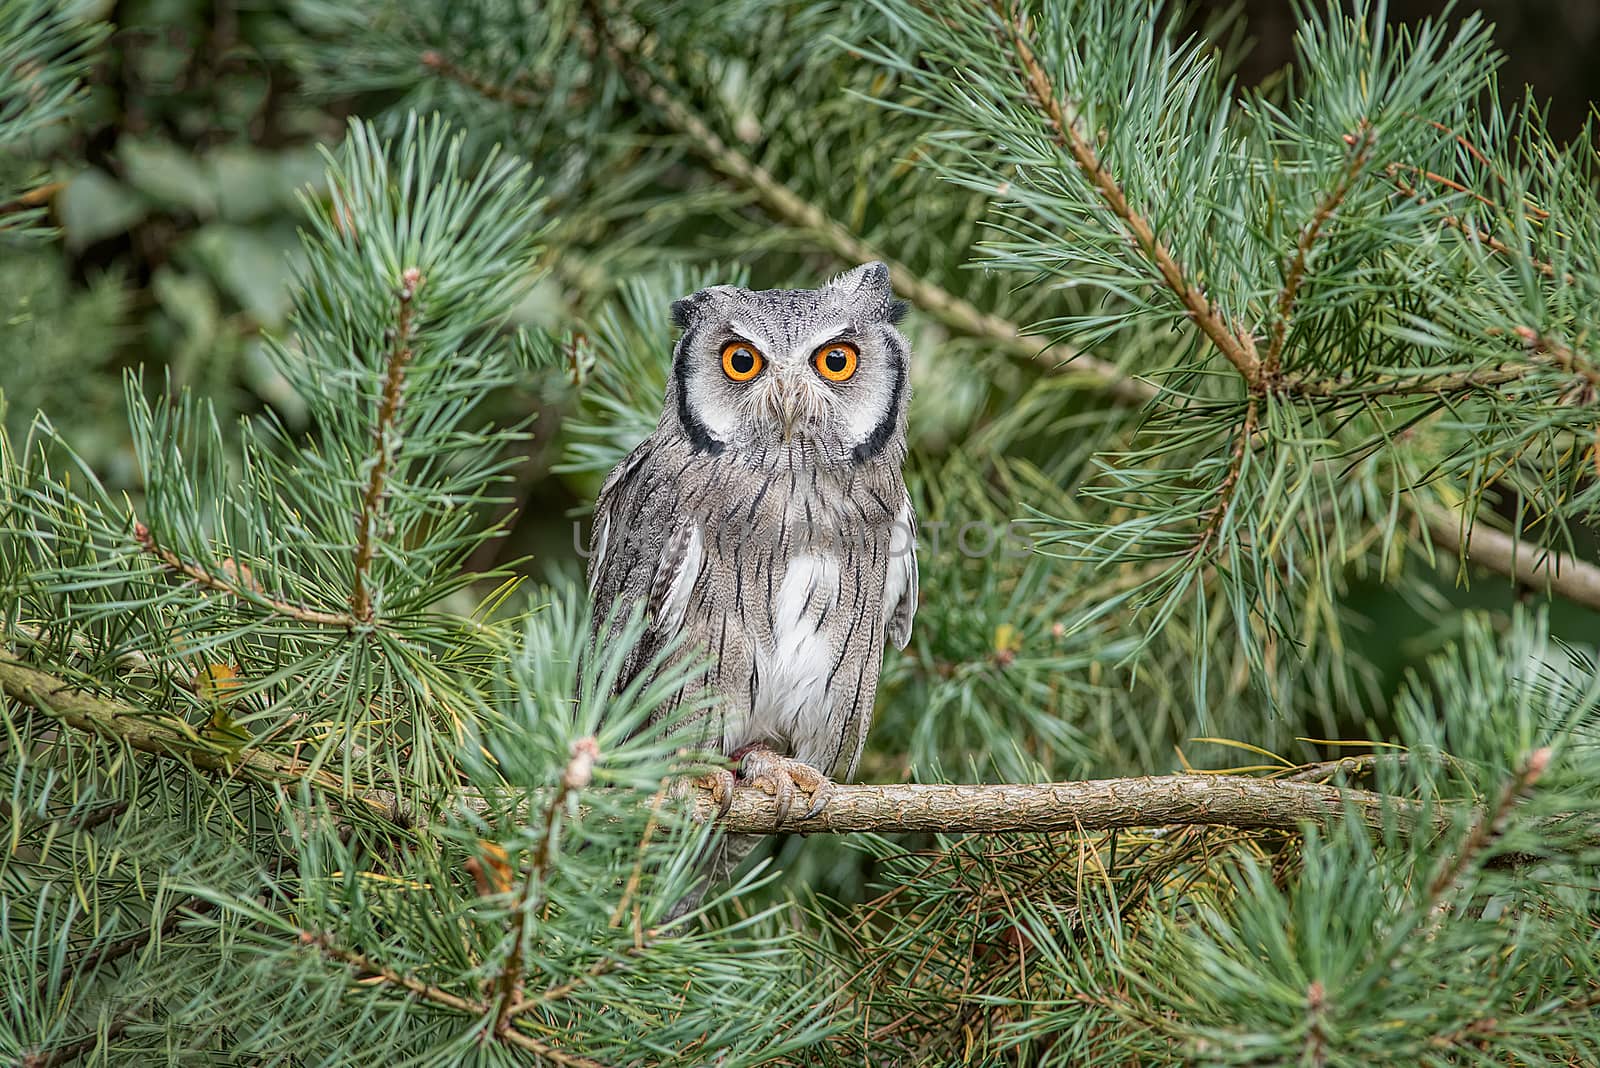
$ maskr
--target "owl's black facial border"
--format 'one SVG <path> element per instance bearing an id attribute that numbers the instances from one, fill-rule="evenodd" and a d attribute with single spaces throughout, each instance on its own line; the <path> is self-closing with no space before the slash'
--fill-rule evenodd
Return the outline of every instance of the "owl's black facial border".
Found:
<path id="1" fill-rule="evenodd" d="M 677 395 L 677 410 L 680 421 L 694 451 L 718 456 L 724 449 L 724 443 L 714 437 L 704 423 L 693 414 L 688 405 L 688 391 L 687 372 L 688 354 L 694 345 L 695 333 L 691 329 L 682 336 L 674 356 L 673 369 Z"/>
<path id="2" fill-rule="evenodd" d="M 867 462 L 881 453 L 893 436 L 898 421 L 903 395 L 906 385 L 907 351 L 891 330 L 890 336 L 884 347 L 893 366 L 894 380 L 888 404 L 884 415 L 865 440 L 857 444 L 852 451 L 852 459 L 858 464 Z"/>

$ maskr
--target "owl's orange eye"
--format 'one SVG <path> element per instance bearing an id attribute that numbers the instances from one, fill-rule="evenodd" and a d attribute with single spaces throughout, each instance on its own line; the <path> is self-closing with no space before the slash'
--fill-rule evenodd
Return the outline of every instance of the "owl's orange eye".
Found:
<path id="1" fill-rule="evenodd" d="M 725 373 L 731 380 L 738 382 L 749 381 L 759 373 L 763 366 L 763 359 L 760 353 L 747 343 L 737 341 L 726 344 L 722 352 L 722 366 Z"/>
<path id="2" fill-rule="evenodd" d="M 843 382 L 849 380 L 856 372 L 858 361 L 858 351 L 855 346 L 845 342 L 833 342 L 818 349 L 814 355 L 814 364 L 818 373 L 826 379 L 835 382 Z"/>

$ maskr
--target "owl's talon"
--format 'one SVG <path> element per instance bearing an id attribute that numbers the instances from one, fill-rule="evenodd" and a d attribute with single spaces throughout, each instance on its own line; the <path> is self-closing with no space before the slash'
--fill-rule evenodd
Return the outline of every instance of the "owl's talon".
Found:
<path id="1" fill-rule="evenodd" d="M 801 761 L 781 756 L 765 746 L 756 746 L 744 753 L 740 769 L 743 779 L 774 797 L 777 811 L 776 826 L 781 827 L 790 816 L 797 788 L 811 795 L 811 803 L 802 818 L 810 819 L 822 811 L 834 792 L 835 784 L 816 768 Z"/>
<path id="2" fill-rule="evenodd" d="M 676 780 L 673 790 L 674 796 L 684 796 L 691 787 L 709 792 L 718 809 L 717 818 L 725 817 L 731 809 L 736 779 L 732 771 L 725 768 L 719 768 L 702 775 Z"/>
<path id="3" fill-rule="evenodd" d="M 819 783 L 811 790 L 812 796 L 812 803 L 802 818 L 810 819 L 821 813 L 833 796 L 836 784 L 824 776 L 819 776 Z"/>

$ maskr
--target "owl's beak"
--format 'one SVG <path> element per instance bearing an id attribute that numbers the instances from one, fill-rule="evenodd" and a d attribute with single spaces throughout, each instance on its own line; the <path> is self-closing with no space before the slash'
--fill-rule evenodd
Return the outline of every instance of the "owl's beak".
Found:
<path id="1" fill-rule="evenodd" d="M 801 408 L 800 398 L 796 389 L 792 385 L 786 384 L 779 394 L 779 405 L 780 417 L 783 429 L 782 439 L 786 445 L 791 441 L 795 425 L 799 416 Z"/>

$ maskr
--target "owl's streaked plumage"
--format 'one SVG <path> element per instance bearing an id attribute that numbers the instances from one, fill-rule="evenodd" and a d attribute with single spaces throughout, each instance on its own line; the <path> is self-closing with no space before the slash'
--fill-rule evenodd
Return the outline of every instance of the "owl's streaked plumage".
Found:
<path id="1" fill-rule="evenodd" d="M 870 721 L 886 636 L 902 649 L 909 639 L 917 597 L 914 514 L 902 479 L 909 394 L 909 345 L 895 327 L 905 307 L 893 298 L 885 265 L 870 262 L 816 290 L 752 291 L 730 286 L 710 287 L 673 304 L 672 315 L 683 332 L 675 348 L 660 424 L 607 478 L 597 502 L 588 567 L 597 643 L 612 637 L 599 629 L 643 600 L 648 630 L 626 658 L 622 686 L 674 638 L 686 639 L 676 656 L 709 656 L 710 671 L 684 689 L 679 702 L 712 690 L 715 703 L 691 721 L 685 741 L 734 756 L 757 748 L 768 770 L 771 750 L 831 777 L 853 775 Z M 824 801 L 826 786 L 813 784 L 813 804 Z"/>

